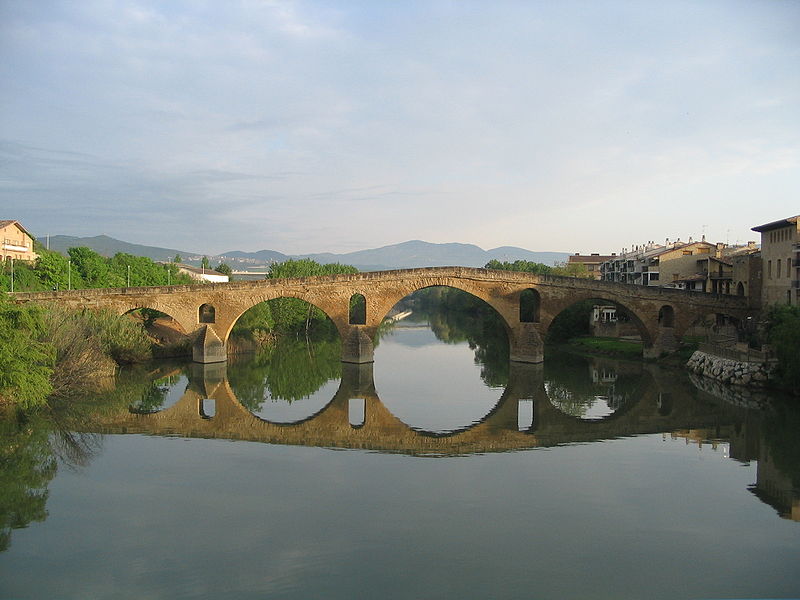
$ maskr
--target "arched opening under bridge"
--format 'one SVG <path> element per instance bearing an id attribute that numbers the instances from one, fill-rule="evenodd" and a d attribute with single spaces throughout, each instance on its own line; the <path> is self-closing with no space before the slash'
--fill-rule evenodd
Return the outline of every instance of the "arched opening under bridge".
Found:
<path id="1" fill-rule="evenodd" d="M 392 307 L 378 330 L 375 352 L 374 381 L 388 410 L 406 425 L 415 430 L 433 435 L 445 435 L 471 427 L 485 418 L 496 405 L 508 380 L 509 358 L 509 342 L 508 327 L 497 311 L 481 299 L 465 291 L 450 286 L 430 286 L 413 292 L 400 300 Z"/>
<path id="2" fill-rule="evenodd" d="M 649 332 L 639 316 L 620 303 L 606 298 L 599 297 L 579 300 L 562 309 L 550 322 L 546 334 L 547 345 L 556 346 L 566 344 L 571 344 L 614 354 L 640 356 L 645 346 L 652 343 Z"/>

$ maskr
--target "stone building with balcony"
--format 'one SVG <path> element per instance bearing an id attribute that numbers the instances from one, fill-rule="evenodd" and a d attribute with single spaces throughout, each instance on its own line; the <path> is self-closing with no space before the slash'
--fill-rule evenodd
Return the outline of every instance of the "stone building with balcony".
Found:
<path id="1" fill-rule="evenodd" d="M 0 260 L 5 261 L 15 260 L 34 261 L 39 257 L 34 251 L 34 238 L 17 220 L 0 220 Z"/>
<path id="2" fill-rule="evenodd" d="M 800 305 L 800 215 L 797 215 L 755 227 L 751 230 L 761 233 L 761 253 L 762 271 L 761 302 L 764 307 L 778 303 Z"/>

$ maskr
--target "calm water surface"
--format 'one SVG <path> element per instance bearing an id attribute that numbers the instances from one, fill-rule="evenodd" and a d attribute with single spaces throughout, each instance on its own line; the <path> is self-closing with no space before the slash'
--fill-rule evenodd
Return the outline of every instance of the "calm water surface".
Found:
<path id="1" fill-rule="evenodd" d="M 551 355 L 544 366 L 509 366 L 507 358 L 482 355 L 481 350 L 425 325 L 404 322 L 380 340 L 373 366 L 342 366 L 336 343 L 286 345 L 267 356 L 237 358 L 225 368 L 162 364 L 121 377 L 118 388 L 59 417 L 6 428 L 2 487 L 3 551 L 0 555 L 0 598 L 709 598 L 800 597 L 798 414 L 778 404 L 761 410 L 739 406 L 726 390 L 701 390 L 681 374 L 638 364 Z"/>

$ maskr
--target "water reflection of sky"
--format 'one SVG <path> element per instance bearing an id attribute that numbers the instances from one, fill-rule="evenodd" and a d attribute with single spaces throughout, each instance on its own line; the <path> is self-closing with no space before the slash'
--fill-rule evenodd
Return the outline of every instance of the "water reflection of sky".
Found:
<path id="1" fill-rule="evenodd" d="M 489 388 L 480 377 L 481 365 L 475 364 L 474 353 L 466 343 L 442 344 L 429 328 L 400 326 L 382 339 L 375 353 L 374 376 L 376 390 L 382 401 L 393 414 L 410 427 L 431 432 L 447 432 L 466 427 L 483 419 L 493 408 L 502 394 L 502 389 Z"/>
<path id="2" fill-rule="evenodd" d="M 339 379 L 326 382 L 314 393 L 309 396 L 290 402 L 281 398 L 273 398 L 268 395 L 257 409 L 250 411 L 255 415 L 265 420 L 276 423 L 291 423 L 304 420 L 312 416 L 321 410 L 332 400 L 339 386 Z"/>

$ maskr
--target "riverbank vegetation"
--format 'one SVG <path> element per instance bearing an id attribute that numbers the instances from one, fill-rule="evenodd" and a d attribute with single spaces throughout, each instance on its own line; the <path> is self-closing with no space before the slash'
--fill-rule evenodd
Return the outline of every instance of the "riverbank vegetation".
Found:
<path id="1" fill-rule="evenodd" d="M 800 394 L 800 306 L 784 305 L 775 305 L 767 312 L 767 338 L 769 343 L 773 348 L 778 360 L 777 376 L 779 384 L 787 390 Z"/>
<path id="2" fill-rule="evenodd" d="M 0 294 L 0 403 L 10 404 L 28 412 L 47 403 L 48 398 L 68 397 L 97 387 L 105 379 L 114 375 L 117 365 L 143 361 L 151 358 L 151 345 L 142 326 L 132 319 L 105 311 L 74 310 L 56 306 L 14 305 L 5 294 Z"/>

